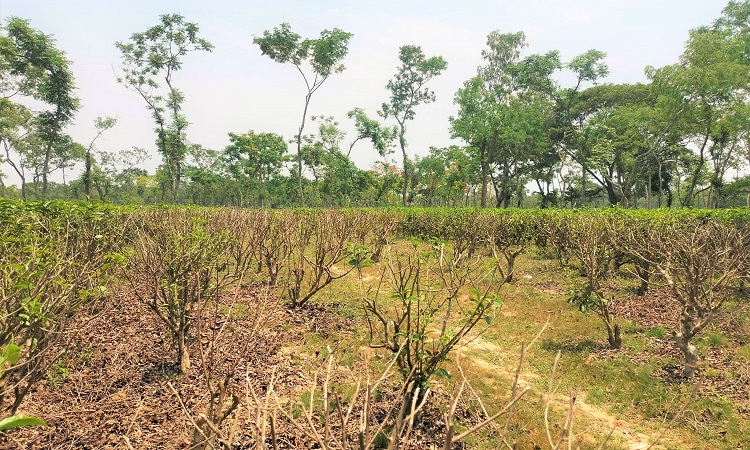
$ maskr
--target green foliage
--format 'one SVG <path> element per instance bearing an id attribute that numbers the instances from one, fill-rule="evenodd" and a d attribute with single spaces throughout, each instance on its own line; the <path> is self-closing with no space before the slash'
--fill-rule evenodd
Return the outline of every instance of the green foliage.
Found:
<path id="1" fill-rule="evenodd" d="M 722 333 L 713 331 L 715 332 L 710 332 L 706 334 L 705 341 L 709 347 L 722 347 L 726 346 L 728 342 L 726 337 Z"/>
<path id="2" fill-rule="evenodd" d="M 50 386 L 55 387 L 62 385 L 69 377 L 70 373 L 70 370 L 65 361 L 58 360 L 55 364 L 51 365 L 46 374 L 46 379 Z"/>
<path id="3" fill-rule="evenodd" d="M 398 133 L 398 127 L 387 127 L 379 123 L 377 120 L 369 118 L 361 108 L 355 108 L 347 113 L 347 116 L 355 121 L 355 127 L 357 131 L 357 136 L 350 147 L 350 151 L 353 146 L 358 140 L 365 139 L 370 140 L 373 146 L 378 152 L 381 157 L 385 158 L 393 152 L 393 141 Z"/>
<path id="4" fill-rule="evenodd" d="M 240 196 L 246 190 L 256 191 L 258 196 L 256 206 L 261 207 L 267 206 L 266 199 L 269 195 L 267 185 L 271 178 L 276 175 L 283 164 L 283 157 L 287 149 L 287 144 L 281 136 L 271 133 L 256 133 L 250 130 L 247 134 L 239 134 L 229 133 L 230 145 L 225 148 L 223 156 L 226 162 L 228 171 L 239 183 Z"/>
<path id="5" fill-rule="evenodd" d="M 107 295 L 109 282 L 124 258 L 116 251 L 119 241 L 125 239 L 123 215 L 114 209 L 92 205 L 57 202 L 23 203 L 4 201 L 0 203 L 0 240 L 5 248 L 0 257 L 0 296 L 3 310 L 8 312 L 0 321 L 0 409 L 5 410 L 7 400 L 12 414 L 17 409 L 29 389 L 55 365 L 58 355 L 49 353 L 67 334 L 69 322 L 79 308 L 93 304 Z"/>
<path id="6" fill-rule="evenodd" d="M 265 30 L 263 35 L 254 37 L 253 43 L 259 46 L 263 55 L 269 56 L 272 60 L 283 64 L 290 63 L 295 66 L 302 76 L 307 89 L 301 123 L 298 132 L 295 137 L 297 148 L 296 162 L 297 166 L 296 174 L 298 186 L 299 204 L 305 206 L 305 200 L 303 176 L 303 151 L 302 147 L 303 135 L 310 101 L 312 96 L 332 74 L 344 72 L 345 68 L 342 62 L 348 52 L 348 45 L 353 35 L 336 28 L 332 30 L 323 30 L 318 39 L 303 39 L 299 34 L 292 32 L 289 23 L 282 23 L 279 27 L 275 27 L 273 31 Z M 313 73 L 306 75 L 302 67 L 304 62 L 309 63 Z"/>
<path id="7" fill-rule="evenodd" d="M 664 327 L 660 326 L 657 326 L 650 329 L 646 332 L 646 336 L 655 338 L 659 339 L 663 339 L 665 335 L 665 331 Z"/>
<path id="8" fill-rule="evenodd" d="M 390 99 L 388 103 L 383 103 L 379 114 L 385 119 L 394 118 L 398 125 L 398 138 L 402 156 L 403 169 L 402 204 L 407 206 L 407 194 L 411 171 L 408 157 L 406 151 L 406 122 L 415 119 L 414 108 L 420 104 L 427 104 L 435 101 L 435 93 L 426 86 L 431 79 L 441 74 L 447 67 L 447 63 L 442 57 L 438 56 L 427 58 L 420 46 L 406 45 L 399 48 L 399 58 L 401 64 L 393 79 L 388 82 L 386 87 L 390 92 Z"/>
<path id="9" fill-rule="evenodd" d="M 174 74 L 182 68 L 182 59 L 189 53 L 199 51 L 211 51 L 214 45 L 198 36 L 199 30 L 197 24 L 189 22 L 180 14 L 164 14 L 159 17 L 160 23 L 141 33 L 134 33 L 128 43 L 117 42 L 115 45 L 122 54 L 123 66 L 118 81 L 141 96 L 146 103 L 147 108 L 151 113 L 156 126 L 157 146 L 167 173 L 173 202 L 177 201 L 177 194 L 183 174 L 183 165 L 188 149 L 185 133 L 188 123 L 182 107 L 185 100 L 183 93 L 173 85 Z"/>
<path id="10" fill-rule="evenodd" d="M 4 114 L 0 124 L 0 139 L 5 151 L 5 160 L 21 180 L 21 196 L 26 200 L 26 170 L 34 169 L 35 183 L 40 177 L 42 181 L 42 196 L 46 197 L 48 193 L 48 174 L 59 168 L 71 167 L 71 161 L 81 157 L 80 145 L 74 143 L 71 138 L 63 133 L 64 128 L 71 123 L 79 107 L 79 99 L 74 95 L 75 87 L 74 78 L 64 52 L 58 49 L 53 38 L 31 27 L 29 22 L 13 16 L 6 23 L 0 35 L 0 80 L 0 110 Z M 24 98 L 35 100 L 33 109 L 23 105 Z M 14 162 L 10 152 L 12 148 L 19 158 Z M 10 99 L 16 96 L 22 97 L 19 104 Z"/>
<path id="11" fill-rule="evenodd" d="M 284 23 L 270 31 L 266 30 L 261 37 L 255 37 L 252 42 L 259 46 L 262 53 L 278 63 L 290 63 L 299 67 L 304 61 L 308 61 L 316 75 L 326 78 L 332 74 L 342 72 L 345 68 L 341 62 L 345 57 L 348 51 L 348 43 L 353 35 L 336 28 L 332 30 L 323 30 L 318 39 L 302 39 L 300 35 L 292 31 L 289 23 Z"/>
<path id="12" fill-rule="evenodd" d="M 44 421 L 38 418 L 21 415 L 14 415 L 12 416 L 6 417 L 0 420 L 0 431 L 5 431 L 17 428 L 29 426 L 39 426 L 46 427 L 47 425 Z"/>

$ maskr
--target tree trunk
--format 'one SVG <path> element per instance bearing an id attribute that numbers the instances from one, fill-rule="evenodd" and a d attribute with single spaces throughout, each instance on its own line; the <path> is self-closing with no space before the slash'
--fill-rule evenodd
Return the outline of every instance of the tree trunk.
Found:
<path id="1" fill-rule="evenodd" d="M 298 187 L 300 203 L 300 206 L 305 207 L 306 203 L 304 193 L 304 189 L 302 177 L 302 153 L 301 148 L 302 134 L 304 130 L 306 122 L 306 118 L 311 98 L 313 92 L 308 89 L 308 92 L 305 98 L 305 102 L 301 124 L 296 138 L 297 148 L 297 160 L 298 168 L 297 166 Z"/>
<path id="2" fill-rule="evenodd" d="M 180 366 L 180 372 L 184 375 L 188 376 L 192 374 L 190 359 L 188 348 L 186 344 L 186 339 L 185 332 L 186 331 L 182 330 L 177 333 L 178 353 L 179 360 Z"/>
<path id="3" fill-rule="evenodd" d="M 504 280 L 505 283 L 511 283 L 513 280 L 513 276 L 515 268 L 515 262 L 517 257 L 521 254 L 525 247 L 520 247 L 514 250 L 508 250 L 504 252 L 505 256 L 508 266 L 507 274 Z"/>
<path id="4" fill-rule="evenodd" d="M 639 296 L 643 296 L 648 291 L 650 274 L 650 264 L 647 262 L 639 260 L 634 263 L 635 269 L 637 275 L 640 280 L 640 286 L 637 288 L 636 293 Z"/>
<path id="5" fill-rule="evenodd" d="M 85 193 L 87 201 L 89 201 L 91 196 L 91 172 L 92 160 L 91 153 L 90 149 L 86 152 L 85 161 L 85 167 L 84 180 L 83 178 L 84 183 Z"/>
<path id="6" fill-rule="evenodd" d="M 175 173 L 171 176 L 173 176 L 172 181 L 172 199 L 173 203 L 177 204 L 178 195 L 178 191 L 180 186 L 181 176 L 181 165 L 177 162 L 175 169 Z"/>
<path id="7" fill-rule="evenodd" d="M 485 138 L 481 143 L 480 150 L 481 180 L 481 193 L 480 208 L 486 208 L 487 204 L 488 185 L 489 163 L 487 156 L 487 142 Z"/>
<path id="8" fill-rule="evenodd" d="M 42 197 L 46 199 L 47 197 L 48 184 L 48 180 L 47 176 L 49 171 L 49 163 L 51 156 L 51 144 L 47 144 L 45 152 L 45 157 L 43 165 L 42 178 Z"/>
<path id="9" fill-rule="evenodd" d="M 698 163 L 695 169 L 691 174 L 691 179 L 683 199 L 681 206 L 693 206 L 694 202 L 695 192 L 698 182 L 698 177 L 705 163 L 705 149 L 706 149 L 710 134 L 710 129 L 706 131 L 706 134 L 699 151 L 699 158 Z"/>
<path id="10" fill-rule="evenodd" d="M 617 194 L 617 193 L 614 188 L 614 187 L 610 182 L 606 182 L 604 187 L 607 193 L 608 199 L 610 206 L 615 206 L 619 204 L 620 204 L 621 199 Z"/>
<path id="11" fill-rule="evenodd" d="M 402 122 L 399 122 L 400 129 L 399 136 L 399 142 L 402 154 L 403 162 L 403 175 L 402 198 L 402 205 L 407 207 L 407 198 L 409 178 L 408 167 L 408 161 L 406 152 L 405 148 L 406 144 L 405 137 L 405 128 Z"/>
<path id="12" fill-rule="evenodd" d="M 21 181 L 21 190 L 22 200 L 26 201 L 26 184 L 25 171 L 22 165 L 18 166 L 11 160 L 9 151 L 10 147 L 7 141 L 0 139 L 3 143 L 4 148 L 5 152 L 5 159 L 8 164 L 12 167 L 20 179 Z"/>
<path id="13" fill-rule="evenodd" d="M 699 356 L 697 347 L 689 342 L 689 338 L 682 328 L 674 337 L 676 344 L 683 354 L 685 358 L 685 361 L 682 376 L 686 378 L 690 378 L 694 374 L 698 367 Z"/>
<path id="14" fill-rule="evenodd" d="M 608 336 L 608 342 L 611 348 L 616 349 L 621 348 L 622 344 L 621 333 L 621 329 L 620 325 L 616 323 L 612 326 L 608 323 L 605 322 L 607 330 Z"/>

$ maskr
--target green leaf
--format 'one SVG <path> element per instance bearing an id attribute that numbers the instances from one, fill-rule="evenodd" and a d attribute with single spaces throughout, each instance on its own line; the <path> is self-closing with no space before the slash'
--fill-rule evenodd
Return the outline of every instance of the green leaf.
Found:
<path id="1" fill-rule="evenodd" d="M 26 426 L 41 426 L 45 427 L 48 425 L 43 420 L 38 418 L 34 417 L 19 415 L 14 415 L 0 420 L 0 431 L 3 431 Z"/>
<path id="2" fill-rule="evenodd" d="M 5 358 L 12 364 L 16 363 L 20 357 L 21 353 L 21 347 L 13 343 L 11 343 L 7 346 Z"/>
<path id="3" fill-rule="evenodd" d="M 450 380 L 452 375 L 451 374 L 448 370 L 444 368 L 440 368 L 435 372 L 437 376 L 439 376 Z"/>
<path id="4" fill-rule="evenodd" d="M 491 317 L 489 316 L 485 316 L 484 319 L 488 326 L 489 325 L 491 324 Z"/>

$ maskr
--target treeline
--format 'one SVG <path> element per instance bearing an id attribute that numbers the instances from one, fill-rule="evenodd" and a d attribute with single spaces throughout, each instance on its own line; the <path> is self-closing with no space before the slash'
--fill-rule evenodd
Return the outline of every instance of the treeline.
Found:
<path id="1" fill-rule="evenodd" d="M 524 33 L 489 33 L 478 72 L 454 94 L 457 113 L 445 124 L 464 145 L 430 149 L 426 156 L 414 156 L 409 153 L 407 129 L 420 105 L 436 100 L 428 83 L 448 67 L 442 56 L 426 56 L 418 45 L 400 47 L 400 65 L 386 87 L 388 94 L 375 118 L 356 106 L 347 114 L 357 133 L 347 137 L 334 117 L 308 117 L 308 108 L 324 82 L 342 70 L 352 34 L 338 29 L 323 30 L 317 38 L 302 38 L 285 23 L 253 39 L 266 57 L 299 70 L 306 87 L 299 129 L 290 138 L 255 130 L 229 133 L 230 144 L 223 150 L 207 149 L 187 139 L 189 121 L 182 107 L 186 99 L 178 84 L 184 54 L 211 51 L 212 44 L 199 36 L 198 26 L 175 14 L 161 16 L 157 25 L 116 45 L 123 55 L 119 81 L 141 98 L 153 118 L 157 149 L 163 161 L 154 175 L 138 167 L 146 152 L 140 148 L 117 152 L 98 151 L 95 140 L 115 124 L 114 118 L 97 119 L 96 133 L 87 144 L 78 144 L 64 132 L 80 106 L 69 62 L 51 38 L 16 17 L 7 21 L 0 36 L 0 74 L 4 80 L 0 102 L 0 133 L 6 165 L 21 181 L 21 187 L 7 186 L 0 175 L 0 196 L 12 198 L 96 199 L 116 203 L 172 203 L 244 207 L 420 205 L 424 206 L 569 207 L 616 205 L 629 208 L 750 206 L 750 103 L 750 36 L 747 32 L 750 1 L 730 1 L 716 21 L 692 30 L 677 63 L 660 68 L 646 67 L 647 84 L 609 84 L 605 52 L 591 50 L 563 62 L 557 50 L 541 54 L 523 54 L 528 44 Z M 370 170 L 357 167 L 350 157 L 355 146 L 368 144 L 381 158 Z M 49 175 L 62 172 L 62 183 L 52 182 Z M 27 107 L 29 98 L 47 108 Z M 65 172 L 76 174 L 74 180 L 65 180 Z M 561 72 L 570 83 L 559 82 Z"/>

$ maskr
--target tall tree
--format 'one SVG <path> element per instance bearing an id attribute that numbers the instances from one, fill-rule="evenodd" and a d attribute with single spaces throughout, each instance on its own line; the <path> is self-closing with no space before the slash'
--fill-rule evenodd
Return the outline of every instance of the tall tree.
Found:
<path id="1" fill-rule="evenodd" d="M 483 65 L 478 68 L 476 76 L 465 82 L 463 87 L 456 94 L 454 102 L 460 107 L 457 117 L 451 119 L 453 136 L 463 138 L 478 155 L 481 173 L 481 207 L 487 206 L 488 186 L 491 179 L 497 206 L 508 207 L 513 194 L 517 197 L 519 204 L 523 196 L 525 178 L 533 172 L 539 178 L 545 179 L 549 171 L 541 165 L 550 163 L 550 146 L 546 136 L 549 111 L 551 107 L 548 90 L 554 86 L 550 75 L 560 67 L 558 52 L 551 52 L 545 55 L 534 55 L 522 60 L 521 53 L 526 46 L 526 38 L 523 32 L 505 33 L 494 31 L 487 36 L 487 48 L 482 51 Z"/>
<path id="2" fill-rule="evenodd" d="M 654 106 L 656 99 L 650 86 L 641 84 L 631 84 L 614 85 L 604 84 L 584 90 L 572 110 L 574 121 L 581 124 L 579 135 L 575 146 L 571 147 L 571 156 L 606 193 L 610 204 L 628 207 L 634 203 L 634 190 L 639 183 L 644 186 L 648 184 L 645 179 L 652 174 L 653 162 L 656 155 L 649 143 L 649 138 L 657 132 L 654 128 Z"/>
<path id="3" fill-rule="evenodd" d="M 439 149 L 431 146 L 429 155 L 424 157 L 417 157 L 414 166 L 416 173 L 415 179 L 417 180 L 417 192 L 425 198 L 426 202 L 426 206 L 433 206 L 439 194 L 439 190 L 445 186 L 445 176 L 446 172 L 445 161 L 439 154 Z"/>
<path id="4" fill-rule="evenodd" d="M 236 191 L 241 192 L 241 188 L 236 190 L 233 177 L 226 176 L 230 171 L 224 153 L 204 147 L 198 144 L 192 144 L 189 149 L 189 155 L 185 173 L 190 182 L 188 189 L 192 203 L 206 206 L 219 205 L 227 205 L 232 192 Z"/>
<path id="5" fill-rule="evenodd" d="M 56 48 L 54 39 L 31 27 L 28 21 L 13 17 L 8 20 L 0 37 L 0 94 L 2 98 L 3 122 L 0 126 L 0 137 L 6 153 L 6 161 L 21 178 L 24 199 L 26 194 L 23 163 L 12 161 L 10 154 L 13 147 L 33 152 L 39 163 L 36 173 L 42 180 L 42 194 L 47 195 L 48 176 L 53 168 L 52 160 L 57 156 L 69 160 L 67 156 L 55 153 L 69 149 L 59 145 L 64 129 L 72 120 L 79 107 L 79 101 L 74 95 L 75 85 L 69 62 L 62 51 Z M 44 105 L 40 111 L 35 104 L 33 113 L 26 107 L 11 100 L 15 95 L 40 102 Z M 34 141 L 20 142 L 32 134 Z M 33 159 L 28 155 L 19 155 L 21 160 Z"/>
<path id="6" fill-rule="evenodd" d="M 27 200 L 27 178 L 25 168 L 26 167 L 24 151 L 25 145 L 29 138 L 32 115 L 31 111 L 25 106 L 14 103 L 7 98 L 2 98 L 0 101 L 0 139 L 2 142 L 5 162 L 10 166 L 19 178 L 21 183 L 21 196 L 23 200 Z"/>
<path id="7" fill-rule="evenodd" d="M 516 67 L 519 63 L 521 51 L 527 46 L 525 34 L 521 32 L 513 33 L 501 33 L 493 30 L 487 37 L 487 49 L 482 50 L 482 57 L 485 62 L 484 66 L 479 67 L 478 74 L 488 95 L 487 102 L 491 134 L 488 138 L 489 151 L 484 153 L 489 162 L 495 167 L 489 172 L 495 192 L 496 206 L 508 207 L 513 191 L 513 179 L 520 177 L 524 160 L 522 144 L 526 134 L 523 126 L 526 122 L 522 117 L 525 108 L 519 96 L 520 86 L 516 78 Z"/>
<path id="8" fill-rule="evenodd" d="M 269 56 L 272 60 L 282 64 L 291 63 L 299 72 L 303 78 L 307 89 L 301 123 L 295 138 L 297 146 L 297 173 L 300 205 L 305 206 L 305 201 L 303 182 L 303 166 L 302 147 L 303 135 L 309 106 L 312 96 L 332 74 L 344 72 L 345 67 L 342 63 L 348 52 L 348 44 L 353 35 L 336 28 L 332 30 L 323 30 L 317 39 L 304 39 L 298 34 L 292 31 L 289 23 L 283 23 L 271 31 L 265 30 L 262 36 L 256 36 L 252 41 L 260 47 L 263 55 Z M 306 74 L 303 68 L 304 63 L 308 63 L 311 72 Z"/>
<path id="9" fill-rule="evenodd" d="M 182 111 L 182 106 L 185 100 L 183 93 L 174 86 L 174 74 L 182 68 L 183 57 L 193 51 L 212 51 L 214 45 L 198 36 L 199 29 L 196 23 L 186 22 L 184 17 L 179 14 L 166 14 L 159 17 L 159 24 L 148 29 L 144 32 L 133 34 L 128 43 L 116 42 L 116 46 L 122 53 L 122 76 L 118 77 L 118 81 L 141 96 L 151 113 L 156 126 L 158 152 L 162 155 L 171 193 L 172 201 L 176 202 L 182 176 L 184 162 L 188 151 L 188 146 L 185 134 L 188 122 Z"/>
<path id="10" fill-rule="evenodd" d="M 385 120 L 392 116 L 398 124 L 398 140 L 402 155 L 403 169 L 402 203 L 406 206 L 410 171 L 410 162 L 406 150 L 406 122 L 415 118 L 414 108 L 419 105 L 435 102 L 435 93 L 426 86 L 429 81 L 443 72 L 447 68 L 447 63 L 440 55 L 426 58 L 420 46 L 407 45 L 400 48 L 399 57 L 401 64 L 392 80 L 388 82 L 386 87 L 390 92 L 390 102 L 382 104 L 380 114 Z"/>
<path id="11" fill-rule="evenodd" d="M 360 170 L 351 160 L 349 156 L 354 145 L 358 141 L 366 138 L 370 139 L 377 145 L 383 137 L 373 137 L 370 132 L 378 127 L 377 121 L 369 130 L 358 129 L 358 135 L 350 145 L 346 155 L 342 150 L 342 142 L 346 135 L 339 127 L 333 117 L 312 117 L 318 124 L 318 133 L 304 136 L 303 159 L 306 165 L 312 169 L 314 180 L 312 184 L 317 199 L 317 203 L 326 206 L 349 206 L 356 205 L 370 194 L 376 180 L 369 172 Z M 357 120 L 358 125 L 362 123 Z"/>
<path id="12" fill-rule="evenodd" d="M 700 192 L 720 187 L 723 182 L 723 172 L 740 146 L 730 145 L 739 132 L 731 123 L 742 123 L 741 115 L 747 113 L 747 98 L 750 85 L 750 39 L 748 35 L 748 18 L 750 14 L 750 1 L 737 2 L 733 1 L 725 8 L 722 16 L 711 25 L 691 30 L 683 53 L 678 63 L 660 68 L 647 67 L 647 73 L 659 95 L 659 106 L 673 128 L 677 129 L 679 138 L 689 143 L 694 152 L 680 160 L 686 174 L 681 202 L 683 206 L 693 206 Z"/>
<path id="13" fill-rule="evenodd" d="M 94 165 L 93 150 L 94 150 L 96 141 L 101 137 L 104 132 L 113 127 L 116 123 L 116 119 L 111 117 L 97 117 L 94 122 L 96 133 L 86 149 L 85 156 L 85 163 L 84 172 L 82 176 L 83 180 L 85 194 L 87 200 L 91 200 L 91 194 L 92 166 Z"/>
<path id="14" fill-rule="evenodd" d="M 134 176 L 146 175 L 145 170 L 134 167 L 147 159 L 148 155 L 145 149 L 135 147 L 115 151 L 97 150 L 96 145 L 90 145 L 88 149 L 82 146 L 83 158 L 91 164 L 83 171 L 78 180 L 71 184 L 74 197 L 78 199 L 81 186 L 83 187 L 83 194 L 89 201 L 93 196 L 95 191 L 99 201 L 127 202 L 123 195 L 125 190 L 132 188 Z M 129 197 L 128 201 L 143 202 L 142 198 Z M 111 118 L 100 118 L 95 121 L 97 122 L 101 119 L 105 126 Z"/>
<path id="15" fill-rule="evenodd" d="M 480 76 L 476 76 L 464 82 L 463 87 L 458 90 L 454 98 L 454 103 L 460 107 L 457 117 L 450 117 L 452 136 L 458 138 L 462 138 L 469 144 L 471 149 L 477 153 L 480 164 L 481 179 L 480 207 L 487 207 L 488 188 L 490 167 L 489 148 L 492 126 L 488 110 L 490 99 L 489 94 Z"/>

